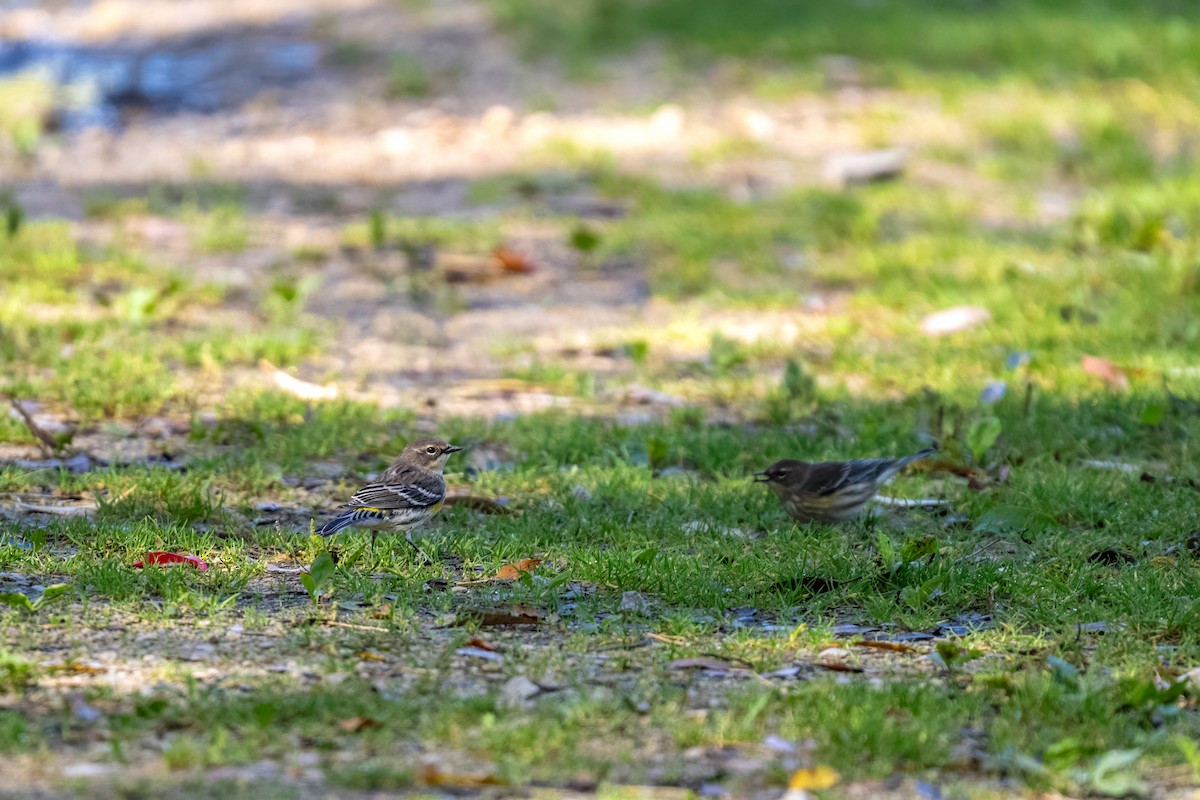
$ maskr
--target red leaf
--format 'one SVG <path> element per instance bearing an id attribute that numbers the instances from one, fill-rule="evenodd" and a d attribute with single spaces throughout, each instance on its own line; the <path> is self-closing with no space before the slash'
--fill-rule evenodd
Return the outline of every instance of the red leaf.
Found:
<path id="1" fill-rule="evenodd" d="M 191 565 L 202 572 L 207 571 L 209 565 L 198 557 L 159 551 L 150 551 L 145 554 L 144 561 L 134 562 L 133 568 L 143 568 L 147 563 L 157 565 L 166 565 L 179 563 Z"/>

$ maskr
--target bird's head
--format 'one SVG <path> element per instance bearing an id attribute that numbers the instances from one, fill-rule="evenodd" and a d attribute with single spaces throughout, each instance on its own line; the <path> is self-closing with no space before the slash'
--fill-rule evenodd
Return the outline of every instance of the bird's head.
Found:
<path id="1" fill-rule="evenodd" d="M 803 462 L 791 460 L 781 460 L 771 465 L 765 470 L 754 474 L 753 478 L 755 482 L 781 485 L 789 483 L 806 475 L 809 465 Z"/>
<path id="2" fill-rule="evenodd" d="M 397 461 L 406 462 L 427 469 L 439 472 L 443 470 L 450 455 L 461 450 L 460 446 L 455 446 L 436 438 L 428 438 L 409 442 L 403 450 Z"/>

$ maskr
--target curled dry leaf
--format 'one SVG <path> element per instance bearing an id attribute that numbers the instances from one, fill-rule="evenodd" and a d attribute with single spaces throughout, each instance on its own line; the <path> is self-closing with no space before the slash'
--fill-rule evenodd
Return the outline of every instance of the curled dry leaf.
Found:
<path id="1" fill-rule="evenodd" d="M 537 625 L 545 621 L 539 609 L 519 604 L 515 604 L 507 609 L 492 609 L 478 608 L 466 609 L 457 615 L 454 626 L 461 626 L 474 622 L 486 627 L 499 626 Z"/>
<path id="2" fill-rule="evenodd" d="M 472 647 L 491 652 L 495 652 L 500 648 L 496 645 L 479 638 L 473 638 L 467 642 L 467 646 Z"/>
<path id="3" fill-rule="evenodd" d="M 498 580 L 514 580 L 519 579 L 522 573 L 531 573 L 544 561 L 539 558 L 531 558 L 518 561 L 504 566 L 497 573 L 495 577 Z"/>
<path id="4" fill-rule="evenodd" d="M 1121 367 L 1106 359 L 1089 355 L 1084 355 L 1081 364 L 1084 371 L 1103 380 L 1111 389 L 1124 390 L 1129 388 L 1129 380 L 1127 374 Z"/>
<path id="5" fill-rule="evenodd" d="M 461 506 L 482 513 L 506 515 L 515 515 L 520 513 L 514 509 L 508 508 L 496 500 L 491 498 L 467 494 L 450 494 L 445 499 L 444 503 L 446 507 Z"/>
<path id="6" fill-rule="evenodd" d="M 822 661 L 816 663 L 816 666 L 830 671 L 848 673 L 861 673 L 865 671 L 862 668 L 835 661 Z"/>
<path id="7" fill-rule="evenodd" d="M 354 733 L 367 729 L 381 727 L 380 723 L 372 718 L 359 716 L 346 719 L 339 722 L 339 728 L 344 731 Z"/>
<path id="8" fill-rule="evenodd" d="M 901 643 L 876 640 L 862 640 L 862 641 L 851 642 L 851 646 L 884 650 L 895 652 L 907 653 L 918 652 L 915 648 Z"/>
<path id="9" fill-rule="evenodd" d="M 496 247 L 491 253 L 504 271 L 521 274 L 528 274 L 535 271 L 535 265 L 529 257 L 508 247 L 500 246 Z"/>
<path id="10" fill-rule="evenodd" d="M 437 765 L 427 764 L 420 769 L 420 782 L 426 786 L 454 788 L 476 788 L 488 786 L 502 786 L 506 783 L 500 778 L 494 775 L 486 775 L 478 776 L 444 772 Z"/>

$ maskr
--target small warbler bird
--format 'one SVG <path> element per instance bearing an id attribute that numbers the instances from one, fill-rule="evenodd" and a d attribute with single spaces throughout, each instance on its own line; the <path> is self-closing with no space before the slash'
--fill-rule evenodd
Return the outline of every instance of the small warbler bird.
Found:
<path id="1" fill-rule="evenodd" d="M 909 464 L 937 452 L 934 447 L 903 458 L 863 459 L 840 462 L 809 463 L 792 460 L 781 460 L 753 476 L 756 483 L 766 483 L 780 500 L 784 508 L 791 517 L 802 522 L 814 521 L 832 523 L 848 520 L 857 516 L 883 485 Z"/>
<path id="2" fill-rule="evenodd" d="M 450 455 L 463 449 L 435 438 L 427 438 L 408 443 L 397 458 L 378 480 L 363 487 L 341 508 L 347 509 L 317 530 L 318 535 L 329 536 L 348 528 L 366 529 L 372 532 L 372 550 L 378 532 L 404 532 L 406 540 L 419 554 L 423 555 L 412 539 L 412 530 L 428 521 L 442 508 L 446 495 L 446 485 L 442 472 Z"/>

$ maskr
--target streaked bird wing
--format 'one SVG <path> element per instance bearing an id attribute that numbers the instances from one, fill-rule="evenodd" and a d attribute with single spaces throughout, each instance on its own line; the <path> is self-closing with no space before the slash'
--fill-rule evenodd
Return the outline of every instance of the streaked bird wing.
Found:
<path id="1" fill-rule="evenodd" d="M 356 508 L 372 508 L 384 510 L 395 510 L 413 508 L 423 508 L 436 505 L 443 501 L 445 496 L 445 483 L 442 477 L 434 473 L 418 473 L 413 470 L 400 473 L 385 473 L 381 481 L 366 485 L 353 495 L 345 507 Z"/>
<path id="2" fill-rule="evenodd" d="M 886 479 L 895 469 L 896 463 L 895 459 L 859 459 L 845 462 L 831 462 L 815 465 L 810 472 L 805 489 L 810 492 L 819 496 L 829 496 L 838 494 L 853 486 L 874 486 Z"/>

